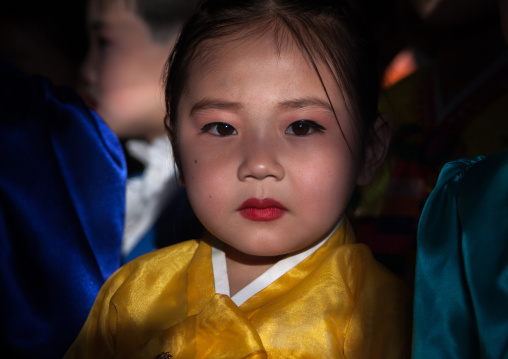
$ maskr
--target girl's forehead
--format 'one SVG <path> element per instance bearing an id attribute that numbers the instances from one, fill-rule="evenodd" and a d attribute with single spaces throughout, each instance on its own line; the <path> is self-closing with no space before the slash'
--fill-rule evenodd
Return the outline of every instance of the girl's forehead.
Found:
<path id="1" fill-rule="evenodd" d="M 334 108 L 339 109 L 344 108 L 342 92 L 336 82 L 334 77 L 324 64 L 317 62 L 315 68 L 309 59 L 294 42 L 281 43 L 276 41 L 273 35 L 266 34 L 262 36 L 253 36 L 231 39 L 213 44 L 208 44 L 207 50 L 191 64 L 186 90 L 182 99 L 187 105 L 213 97 L 221 97 L 247 103 L 263 101 L 267 104 L 273 101 L 281 103 L 298 99 L 317 99 L 327 107 L 331 99 Z"/>
<path id="2" fill-rule="evenodd" d="M 196 87 L 202 87 L 205 81 L 210 84 L 210 81 L 221 82 L 222 86 L 231 85 L 230 80 L 234 78 L 241 78 L 253 71 L 258 71 L 260 76 L 268 71 L 275 71 L 294 64 L 298 58 L 303 63 L 303 58 L 299 53 L 291 52 L 289 57 L 287 49 L 279 52 L 272 36 L 263 35 L 265 36 L 231 37 L 214 40 L 203 43 L 201 48 L 190 67 L 188 80 L 190 85 Z M 294 61 L 290 65 L 288 62 L 288 57 Z"/>
<path id="3" fill-rule="evenodd" d="M 201 69 L 204 71 L 213 71 L 227 63 L 244 61 L 257 57 L 261 57 L 272 56 L 282 62 L 288 54 L 293 59 L 310 67 L 312 66 L 311 62 L 306 54 L 288 34 L 281 35 L 269 30 L 257 32 L 246 32 L 205 41 L 199 45 L 191 65 L 195 69 Z"/>
<path id="4" fill-rule="evenodd" d="M 350 108 L 349 93 L 345 89 L 337 70 L 326 57 L 318 54 L 318 46 L 306 43 L 307 48 L 303 47 L 288 30 L 277 32 L 265 27 L 264 31 L 252 31 L 206 40 L 197 46 L 194 57 L 188 64 L 182 95 L 196 95 L 206 88 L 205 83 L 210 84 L 210 80 L 216 83 L 222 82 L 223 86 L 232 85 L 231 79 L 246 76 L 250 73 L 256 72 L 255 81 L 259 80 L 263 74 L 267 82 L 277 77 L 281 82 L 293 84 L 311 81 L 319 84 L 313 88 L 323 95 L 325 100 L 330 103 L 335 110 L 346 107 Z M 295 91 L 303 87 L 294 86 Z M 270 72 L 273 76 L 265 76 Z M 294 92 L 294 97 L 300 96 Z M 277 62 L 277 66 L 271 65 Z"/>
<path id="5" fill-rule="evenodd" d="M 251 71 L 253 67 L 257 67 L 260 72 L 265 72 L 265 68 L 259 66 L 257 61 L 265 63 L 269 59 L 271 63 L 277 63 L 280 70 L 293 69 L 288 74 L 288 82 L 302 75 L 304 70 L 306 76 L 314 79 L 325 85 L 327 90 L 337 90 L 342 93 L 341 80 L 336 71 L 326 59 L 321 61 L 322 57 L 312 55 L 313 51 L 300 45 L 288 31 L 265 30 L 263 31 L 252 31 L 205 41 L 200 44 L 193 59 L 190 64 L 187 79 L 187 90 L 191 80 L 200 79 L 219 71 L 225 73 L 234 71 L 241 72 Z M 192 81 L 195 86 L 200 81 Z"/>

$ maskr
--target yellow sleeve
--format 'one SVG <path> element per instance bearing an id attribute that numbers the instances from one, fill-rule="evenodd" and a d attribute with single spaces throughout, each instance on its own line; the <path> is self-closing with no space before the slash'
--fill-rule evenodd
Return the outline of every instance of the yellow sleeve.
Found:
<path id="1" fill-rule="evenodd" d="M 187 269 L 198 245 L 196 241 L 188 241 L 146 254 L 128 263 L 115 272 L 106 282 L 101 289 L 82 329 L 64 357 L 65 359 L 78 358 L 108 358 L 119 357 L 123 358 L 163 329 L 185 319 L 187 315 Z"/>
<path id="2" fill-rule="evenodd" d="M 87 319 L 78 336 L 65 355 L 64 359 L 79 358 L 109 358 L 113 357 L 115 350 L 115 339 L 117 319 L 117 311 L 111 299 L 125 280 L 130 272 L 123 266 L 108 279 L 101 289 L 96 299 Z"/>

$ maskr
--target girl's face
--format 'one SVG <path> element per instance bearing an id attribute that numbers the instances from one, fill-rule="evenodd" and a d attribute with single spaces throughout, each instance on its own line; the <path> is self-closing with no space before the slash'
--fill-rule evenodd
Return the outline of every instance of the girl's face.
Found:
<path id="1" fill-rule="evenodd" d="M 350 116 L 337 86 L 323 66 L 319 68 L 344 133 L 350 144 L 349 149 L 330 106 L 322 85 L 315 71 L 295 46 L 290 45 L 277 52 L 272 35 L 225 43 L 213 48 L 212 56 L 205 61 L 196 60 L 191 66 L 188 89 L 181 98 L 179 109 L 178 135 L 183 177 L 193 209 L 206 228 L 220 240 L 247 255 L 262 256 L 277 256 L 297 251 L 311 245 L 328 233 L 343 214 L 361 171 L 360 141 L 356 141 Z"/>

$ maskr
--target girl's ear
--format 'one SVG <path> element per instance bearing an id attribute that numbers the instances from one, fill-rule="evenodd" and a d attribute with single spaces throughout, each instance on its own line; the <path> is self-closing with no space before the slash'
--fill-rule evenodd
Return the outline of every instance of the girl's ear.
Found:
<path id="1" fill-rule="evenodd" d="M 389 148 L 392 132 L 392 119 L 388 115 L 380 114 L 377 118 L 374 124 L 374 130 L 371 136 L 366 140 L 365 149 L 365 156 L 363 165 L 358 177 L 357 182 L 358 185 L 367 185 L 371 183 L 374 178 L 376 173 L 385 160 Z"/>

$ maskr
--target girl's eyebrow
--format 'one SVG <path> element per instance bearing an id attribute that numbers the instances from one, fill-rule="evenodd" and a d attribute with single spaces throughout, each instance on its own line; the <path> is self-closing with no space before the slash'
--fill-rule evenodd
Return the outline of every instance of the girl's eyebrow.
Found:
<path id="1" fill-rule="evenodd" d="M 303 97 L 305 98 L 300 98 L 289 100 L 284 101 L 279 103 L 278 107 L 280 107 L 287 110 L 292 109 L 299 109 L 307 107 L 319 107 L 329 111 L 334 112 L 329 102 L 316 97 Z"/>
<path id="2" fill-rule="evenodd" d="M 226 101 L 208 97 L 199 101 L 193 105 L 190 111 L 190 116 L 197 112 L 213 109 L 232 111 L 239 111 L 244 107 L 239 103 Z M 316 97 L 306 97 L 294 99 L 279 102 L 278 107 L 283 110 L 299 109 L 307 107 L 315 107 L 322 108 L 328 111 L 333 112 L 332 106 L 328 102 Z"/>
<path id="3" fill-rule="evenodd" d="M 195 112 L 210 110 L 223 110 L 236 112 L 243 108 L 242 103 L 226 101 L 210 97 L 207 97 L 195 103 L 190 112 L 191 117 Z M 279 102 L 278 107 L 283 110 L 290 110 L 299 109 L 307 107 L 319 107 L 331 112 L 333 112 L 332 106 L 328 102 L 316 97 L 305 97 Z"/>
<path id="4" fill-rule="evenodd" d="M 242 105 L 236 102 L 231 102 L 218 99 L 212 98 L 207 97 L 199 101 L 193 105 L 190 111 L 190 115 L 194 114 L 195 112 L 207 110 L 212 109 L 226 110 L 233 111 L 237 111 L 241 109 Z"/>

